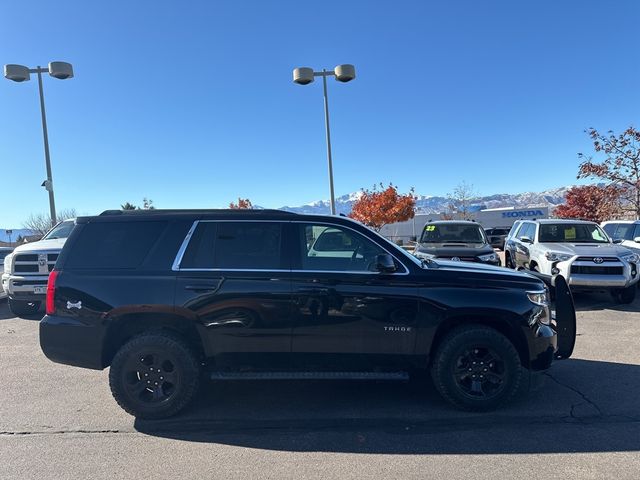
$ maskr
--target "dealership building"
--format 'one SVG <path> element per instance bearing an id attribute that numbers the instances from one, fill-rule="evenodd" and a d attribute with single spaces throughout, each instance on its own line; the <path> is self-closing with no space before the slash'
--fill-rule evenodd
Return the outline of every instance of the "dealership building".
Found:
<path id="1" fill-rule="evenodd" d="M 536 219 L 549 218 L 550 210 L 549 206 L 537 206 L 533 207 L 518 208 L 512 207 L 488 209 L 480 209 L 469 214 L 470 218 L 485 228 L 504 227 L 511 227 L 516 220 L 527 219 Z M 382 228 L 380 233 L 387 238 L 393 241 L 402 241 L 402 243 L 406 243 L 419 237 L 425 225 L 430 221 L 441 220 L 444 214 L 416 214 L 412 220 L 387 225 Z"/>

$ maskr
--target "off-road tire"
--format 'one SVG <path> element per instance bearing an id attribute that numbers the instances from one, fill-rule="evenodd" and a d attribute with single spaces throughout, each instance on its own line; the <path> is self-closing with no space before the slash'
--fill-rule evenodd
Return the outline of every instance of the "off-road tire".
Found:
<path id="1" fill-rule="evenodd" d="M 433 358 L 431 369 L 431 373 L 435 388 L 446 401 L 458 408 L 470 411 L 486 411 L 493 410 L 512 399 L 519 390 L 523 375 L 523 370 L 517 350 L 510 340 L 493 328 L 480 325 L 467 325 L 458 327 L 447 334 L 445 338 L 441 341 Z M 500 384 L 499 390 L 492 396 L 486 398 L 472 397 L 461 387 L 454 374 L 458 362 L 463 352 L 476 349 L 476 347 L 490 349 L 502 362 L 504 379 Z"/>
<path id="2" fill-rule="evenodd" d="M 109 374 L 109 383 L 112 394 L 117 403 L 128 413 L 138 418 L 145 419 L 158 419 L 173 416 L 185 408 L 195 396 L 199 388 L 200 376 L 200 364 L 196 355 L 188 343 L 178 336 L 168 332 L 157 331 L 137 335 L 122 346 L 117 352 L 112 361 Z M 174 389 L 167 399 L 155 404 L 150 402 L 145 402 L 131 392 L 131 387 L 128 382 L 132 362 L 138 362 L 137 358 L 141 357 L 140 363 L 145 355 L 151 356 L 156 355 L 160 358 L 170 358 L 177 380 Z M 162 375 L 163 366 L 158 369 L 157 375 Z M 139 369 L 144 370 L 148 365 L 142 365 Z M 135 374 L 141 378 L 141 374 Z M 143 381 L 139 380 L 136 385 Z"/>

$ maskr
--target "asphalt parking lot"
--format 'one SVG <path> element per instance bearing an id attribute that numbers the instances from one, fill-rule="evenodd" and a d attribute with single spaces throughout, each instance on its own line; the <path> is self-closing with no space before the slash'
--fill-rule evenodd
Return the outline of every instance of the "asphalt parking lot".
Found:
<path id="1" fill-rule="evenodd" d="M 489 414 L 472 414 L 455 411 L 441 401 L 428 383 L 288 382 L 218 382 L 208 384 L 193 406 L 184 414 L 171 420 L 152 422 L 137 421 L 118 408 L 108 390 L 107 373 L 52 364 L 42 355 L 38 342 L 38 318 L 15 319 L 2 300 L 0 306 L 0 479 L 238 478 L 560 478 L 637 478 L 640 470 L 640 370 L 640 297 L 633 305 L 614 306 L 605 294 L 578 295 L 578 337 L 574 358 L 554 364 L 542 388 L 502 410 Z"/>

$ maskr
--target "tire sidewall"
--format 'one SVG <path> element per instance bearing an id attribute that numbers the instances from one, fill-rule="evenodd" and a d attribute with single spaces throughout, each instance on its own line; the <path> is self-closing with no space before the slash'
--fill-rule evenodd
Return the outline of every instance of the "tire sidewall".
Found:
<path id="1" fill-rule="evenodd" d="M 479 411 L 493 410 L 509 400 L 516 394 L 522 379 L 522 369 L 518 353 L 509 340 L 497 331 L 488 327 L 477 326 L 457 329 L 450 333 L 442 342 L 433 362 L 432 374 L 436 388 L 444 398 L 455 406 L 466 410 Z M 467 349 L 475 346 L 489 348 L 504 362 L 505 378 L 503 386 L 497 395 L 487 398 L 474 398 L 465 393 L 455 380 L 453 373 L 457 358 Z"/>
<path id="2" fill-rule="evenodd" d="M 163 334 L 144 334 L 134 338 L 125 344 L 115 355 L 109 371 L 109 381 L 112 393 L 117 402 L 124 410 L 138 418 L 154 419 L 167 417 L 173 415 L 184 408 L 194 396 L 198 386 L 200 373 L 198 363 L 192 351 L 187 344 L 177 338 Z M 138 356 L 154 352 L 161 351 L 165 355 L 169 355 L 173 361 L 177 379 L 175 392 L 167 400 L 157 403 L 149 403 L 141 401 L 132 396 L 125 384 L 126 366 L 128 361 L 134 356 Z"/>

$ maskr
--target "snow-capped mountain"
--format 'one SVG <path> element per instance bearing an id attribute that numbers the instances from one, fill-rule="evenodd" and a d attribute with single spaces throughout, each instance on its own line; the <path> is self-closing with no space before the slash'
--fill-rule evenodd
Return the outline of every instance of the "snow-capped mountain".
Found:
<path id="1" fill-rule="evenodd" d="M 568 186 L 539 192 L 528 192 L 517 194 L 495 194 L 476 198 L 472 201 L 474 209 L 488 208 L 542 206 L 554 206 L 564 203 L 567 190 L 572 186 Z M 416 209 L 418 213 L 440 213 L 446 210 L 450 202 L 447 197 L 422 195 L 417 194 Z M 328 214 L 330 210 L 329 200 L 321 200 L 299 206 L 284 206 L 279 209 L 297 213 L 314 214 Z M 336 209 L 338 213 L 348 214 L 351 210 L 353 202 L 361 196 L 363 192 L 360 191 L 341 196 L 336 198 Z"/>

